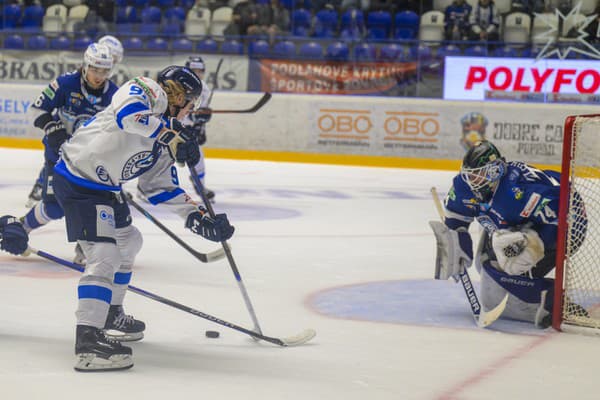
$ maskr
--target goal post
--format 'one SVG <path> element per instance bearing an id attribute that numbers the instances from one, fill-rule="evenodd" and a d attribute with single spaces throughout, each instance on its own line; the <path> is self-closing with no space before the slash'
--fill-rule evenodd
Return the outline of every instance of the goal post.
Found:
<path id="1" fill-rule="evenodd" d="M 600 114 L 567 116 L 564 128 L 560 191 L 554 302 L 553 311 L 553 327 L 558 330 L 569 331 L 600 335 Z"/>

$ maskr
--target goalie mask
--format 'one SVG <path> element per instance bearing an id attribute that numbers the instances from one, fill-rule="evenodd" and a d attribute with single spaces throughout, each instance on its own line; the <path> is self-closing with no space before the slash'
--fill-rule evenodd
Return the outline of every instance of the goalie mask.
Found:
<path id="1" fill-rule="evenodd" d="M 202 89 L 202 83 L 199 77 L 187 67 L 175 66 L 170 66 L 160 72 L 157 80 L 167 95 L 169 107 L 169 116 L 177 116 L 180 110 L 189 104 L 194 103 L 201 93 Z"/>
<path id="2" fill-rule="evenodd" d="M 488 123 L 487 118 L 482 114 L 478 112 L 471 112 L 461 117 L 462 135 L 460 142 L 464 149 L 467 150 L 471 149 L 476 143 L 485 140 L 485 133 Z"/>
<path id="3" fill-rule="evenodd" d="M 469 150 L 464 157 L 460 174 L 462 179 L 466 182 L 478 199 L 482 201 L 489 201 L 499 182 L 506 172 L 506 164 L 505 160 L 501 155 L 498 149 L 489 141 L 481 141 Z"/>

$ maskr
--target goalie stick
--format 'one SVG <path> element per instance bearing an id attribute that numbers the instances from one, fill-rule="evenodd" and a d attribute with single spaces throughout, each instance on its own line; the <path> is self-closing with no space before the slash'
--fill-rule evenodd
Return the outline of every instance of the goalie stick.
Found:
<path id="1" fill-rule="evenodd" d="M 194 249 L 176 235 L 153 216 L 134 200 L 132 194 L 123 191 L 128 202 L 137 210 L 141 213 L 165 233 L 181 246 L 202 262 L 206 263 L 215 261 L 221 259 L 225 256 L 225 251 L 221 248 L 208 253 L 202 253 Z"/>
<path id="2" fill-rule="evenodd" d="M 270 343 L 284 347 L 288 347 L 301 345 L 313 339 L 316 335 L 316 331 L 312 329 L 307 329 L 294 336 L 283 338 L 270 337 L 216 317 L 153 293 L 129 284 L 128 290 L 139 295 L 191 314 L 223 326 L 246 334 L 256 339 L 263 340 Z M 66 267 L 79 272 L 84 272 L 84 267 L 37 249 L 29 247 L 23 255 L 26 256 L 32 253 Z"/>
<path id="3" fill-rule="evenodd" d="M 263 95 L 255 105 L 249 108 L 245 109 L 239 109 L 234 110 L 232 109 L 218 110 L 207 108 L 201 109 L 194 111 L 189 112 L 195 114 L 213 114 L 236 113 L 255 113 L 260 109 L 270 100 L 272 96 L 270 92 L 265 92 Z"/>
<path id="4" fill-rule="evenodd" d="M 473 316 L 478 327 L 484 328 L 490 325 L 498 319 L 505 309 L 508 299 L 508 294 L 506 294 L 502 301 L 494 308 L 492 310 L 486 311 L 482 308 L 466 268 L 466 266 L 459 275 L 459 279 L 462 285 L 470 305 Z M 431 187 L 431 192 L 433 200 L 440 218 L 443 223 L 445 214 L 442 205 L 435 187 Z"/>
<path id="5" fill-rule="evenodd" d="M 245 304 L 254 324 L 254 330 L 259 333 L 262 333 L 257 317 L 242 279 L 230 249 L 229 245 L 226 241 L 222 241 L 221 244 L 226 255 L 232 271 L 242 294 Z M 211 218 L 215 219 L 215 213 L 211 203 L 206 197 L 203 185 L 198 176 L 195 166 L 191 165 L 188 165 L 189 170 L 192 180 L 197 192 L 199 193 Z"/>

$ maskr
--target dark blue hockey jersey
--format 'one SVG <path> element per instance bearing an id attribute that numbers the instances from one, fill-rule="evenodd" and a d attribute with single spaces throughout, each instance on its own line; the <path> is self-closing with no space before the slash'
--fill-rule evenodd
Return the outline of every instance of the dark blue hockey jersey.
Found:
<path id="1" fill-rule="evenodd" d="M 445 206 L 447 210 L 446 225 L 453 230 L 461 226 L 468 226 L 475 218 L 490 234 L 497 229 L 508 229 L 526 224 L 537 232 L 543 241 L 546 250 L 555 249 L 557 236 L 559 192 L 560 188 L 560 173 L 548 170 L 543 171 L 521 162 L 507 162 L 507 173 L 502 177 L 492 199 L 487 203 L 480 202 L 459 174 L 453 180 L 453 185 L 448 194 L 445 201 Z"/>
<path id="2" fill-rule="evenodd" d="M 88 92 L 85 87 L 80 70 L 68 73 L 60 76 L 49 84 L 32 106 L 35 119 L 45 113 L 51 114 L 56 118 L 60 118 L 63 122 L 68 133 L 71 134 L 80 125 L 92 116 L 106 108 L 110 103 L 113 95 L 119 87 L 111 81 L 107 81 L 100 95 L 96 96 Z"/>

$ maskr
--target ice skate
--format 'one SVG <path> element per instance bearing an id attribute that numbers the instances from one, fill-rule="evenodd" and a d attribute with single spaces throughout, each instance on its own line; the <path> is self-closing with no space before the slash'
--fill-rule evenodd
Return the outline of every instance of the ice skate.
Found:
<path id="1" fill-rule="evenodd" d="M 105 333 L 108 338 L 122 342 L 133 341 L 140 341 L 144 336 L 143 332 L 145 329 L 145 323 L 139 320 L 136 320 L 133 316 L 125 314 L 123 307 L 120 305 L 111 305 L 108 314 L 104 329 Z"/>
<path id="2" fill-rule="evenodd" d="M 38 181 L 36 181 L 29 195 L 28 194 L 28 199 L 25 205 L 27 208 L 31 208 L 36 204 L 42 199 L 42 193 L 43 189 L 42 184 Z"/>
<path id="3" fill-rule="evenodd" d="M 106 337 L 102 330 L 91 326 L 81 325 L 77 325 L 76 336 L 75 352 L 78 359 L 74 368 L 76 370 L 82 372 L 110 371 L 127 369 L 133 367 L 132 349 L 122 345 L 117 341 L 112 340 Z"/>

